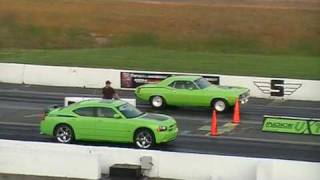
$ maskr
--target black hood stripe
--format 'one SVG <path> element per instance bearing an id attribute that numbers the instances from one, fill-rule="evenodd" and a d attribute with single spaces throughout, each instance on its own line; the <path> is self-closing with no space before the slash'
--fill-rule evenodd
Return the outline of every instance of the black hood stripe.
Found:
<path id="1" fill-rule="evenodd" d="M 156 120 L 160 121 L 164 121 L 170 119 L 168 117 L 163 115 L 151 113 L 147 113 L 144 117 L 143 115 L 143 118 Z"/>

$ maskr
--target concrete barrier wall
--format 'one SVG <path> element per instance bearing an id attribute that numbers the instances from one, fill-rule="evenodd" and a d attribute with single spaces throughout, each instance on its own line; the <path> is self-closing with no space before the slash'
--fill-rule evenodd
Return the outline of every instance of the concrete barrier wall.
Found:
<path id="1" fill-rule="evenodd" d="M 319 167 L 320 163 L 315 163 L 296 161 L 274 160 L 265 160 L 265 161 L 258 164 L 257 169 L 257 174 L 256 179 L 259 180 L 310 180 L 308 179 L 313 180 L 319 179 L 320 172 L 320 168 Z"/>
<path id="2" fill-rule="evenodd" d="M 222 85 L 237 86 L 241 86 L 249 88 L 252 96 L 261 98 L 282 99 L 299 100 L 303 100 L 320 101 L 320 93 L 317 92 L 320 87 L 320 81 L 308 80 L 293 79 L 281 78 L 270 78 L 256 77 L 234 76 L 221 76 L 220 84 Z M 282 87 L 284 92 L 284 96 L 271 96 L 271 92 L 279 92 L 279 87 Z M 283 84 L 275 82 L 274 87 L 271 87 L 272 83 L 271 84 L 272 80 L 283 81 Z"/>
<path id="3" fill-rule="evenodd" d="M 98 179 L 101 175 L 101 171 L 97 156 L 89 152 L 91 151 L 84 151 L 75 147 L 60 146 L 59 144 L 54 144 L 30 142 L 22 142 L 16 141 L 0 140 L 0 173 L 9 174 L 17 174 L 41 176 L 76 178 L 91 179 Z"/>
<path id="4" fill-rule="evenodd" d="M 201 74 L 187 73 L 165 72 L 137 71 L 107 69 L 89 68 L 69 67 L 51 66 L 29 65 L 20 64 L 0 63 L 0 82 L 33 84 L 37 85 L 60 86 L 82 87 L 93 88 L 99 88 L 103 87 L 106 80 L 111 80 L 114 88 L 121 89 L 121 81 L 120 76 L 121 72 L 156 74 L 189 74 L 207 76 L 211 76 L 219 79 L 220 85 L 235 86 L 241 86 L 249 88 L 251 92 L 251 96 L 255 97 L 277 99 L 303 100 L 320 101 L 320 93 L 317 92 L 320 88 L 320 81 L 308 80 L 277 78 L 251 77 L 247 76 L 233 76 L 213 74 Z"/>
<path id="5" fill-rule="evenodd" d="M 74 67 L 47 66 L 33 65 L 24 65 L 24 72 L 21 78 L 21 73 L 16 73 L 16 76 L 24 80 L 21 82 L 28 84 L 42 85 L 55 86 L 78 87 L 97 88 L 103 87 L 106 80 L 111 80 L 114 87 L 119 87 L 120 81 L 119 73 L 117 70 L 107 69 L 84 68 Z M 12 82 L 6 80 L 5 82 Z M 0 67 L 2 66 L 0 63 Z M 19 66 L 18 64 L 15 65 Z"/>
<path id="6" fill-rule="evenodd" d="M 29 142 L 6 140 L 0 140 L 0 173 L 11 173 L 37 175 L 72 177 L 92 179 L 100 178 L 99 172 L 109 174 L 109 167 L 114 164 L 140 164 L 140 158 L 143 156 L 152 156 L 153 168 L 145 174 L 151 177 L 156 177 L 194 180 L 288 180 L 286 179 L 295 180 L 305 179 L 312 180 L 318 180 L 320 176 L 320 163 L 294 161 L 270 159 L 239 157 L 186 153 L 166 152 L 150 150 L 142 150 L 121 148 L 99 147 L 75 145 L 67 145 L 51 143 Z"/>
<path id="7" fill-rule="evenodd" d="M 20 64 L 4 63 L 0 63 L 0 82 L 13 83 L 22 84 L 23 82 L 24 73 L 24 69 L 25 65 L 24 64 Z"/>

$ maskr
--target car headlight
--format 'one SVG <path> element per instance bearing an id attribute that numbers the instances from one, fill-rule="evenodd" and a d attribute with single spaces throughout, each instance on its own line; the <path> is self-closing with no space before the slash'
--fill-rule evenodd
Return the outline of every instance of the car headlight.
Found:
<path id="1" fill-rule="evenodd" d="M 159 132 L 168 130 L 167 129 L 167 127 L 165 126 L 159 126 L 157 130 Z"/>

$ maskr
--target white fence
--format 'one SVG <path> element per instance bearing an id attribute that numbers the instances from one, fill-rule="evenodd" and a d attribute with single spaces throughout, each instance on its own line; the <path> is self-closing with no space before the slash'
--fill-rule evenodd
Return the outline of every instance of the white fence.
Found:
<path id="1" fill-rule="evenodd" d="M 87 68 L 71 67 L 49 66 L 31 65 L 4 63 L 0 63 L 0 82 L 33 84 L 38 85 L 61 86 L 81 87 L 94 88 L 99 88 L 103 87 L 106 80 L 112 81 L 114 87 L 118 89 L 123 87 L 122 83 L 126 80 L 122 75 L 123 71 L 129 76 L 130 84 L 141 82 L 148 81 L 148 76 L 163 74 L 163 75 L 174 74 L 182 74 L 182 73 L 170 72 L 133 71 L 109 69 Z M 320 88 L 320 81 L 312 80 L 291 79 L 281 78 L 250 77 L 248 76 L 233 76 L 213 74 L 196 74 L 199 75 L 208 76 L 216 78 L 219 81 L 220 85 L 241 86 L 249 88 L 251 92 L 251 96 L 263 98 L 276 98 L 296 100 L 303 100 L 320 101 L 320 96 L 319 90 Z M 139 74 L 140 78 L 133 79 L 134 74 Z M 183 73 L 184 74 L 193 74 L 191 73 Z"/>
<path id="2" fill-rule="evenodd" d="M 151 156 L 153 165 L 151 170 L 145 173 L 148 177 L 153 177 L 172 178 L 190 180 L 289 180 L 300 180 L 304 179 L 311 180 L 318 180 L 320 176 L 320 163 L 271 159 L 239 157 L 186 153 L 166 152 L 150 150 L 141 150 L 121 148 L 98 147 L 75 145 L 67 145 L 51 143 L 17 141 L 7 140 L 0 140 L 0 173 L 13 174 L 41 175 L 48 176 L 94 179 L 100 178 L 101 173 L 109 174 L 109 167 L 114 164 L 122 163 L 139 165 L 141 156 Z"/>

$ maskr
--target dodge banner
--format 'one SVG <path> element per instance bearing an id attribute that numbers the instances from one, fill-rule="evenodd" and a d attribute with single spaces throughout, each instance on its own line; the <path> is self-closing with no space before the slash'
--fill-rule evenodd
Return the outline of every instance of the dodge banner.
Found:
<path id="1" fill-rule="evenodd" d="M 140 73 L 134 72 L 121 72 L 120 76 L 121 80 L 121 88 L 135 88 L 139 86 L 144 84 L 157 83 L 165 79 L 170 76 L 175 75 L 182 75 L 180 74 L 172 74 L 152 73 L 144 73 L 138 72 Z M 201 76 L 205 78 L 213 84 L 219 85 L 219 76 L 210 76 L 206 75 L 208 76 Z"/>
<path id="2" fill-rule="evenodd" d="M 266 116 L 265 116 L 263 124 L 262 131 L 275 132 L 290 133 L 299 134 L 303 134 L 320 135 L 320 119 L 305 118 L 289 117 Z"/>

